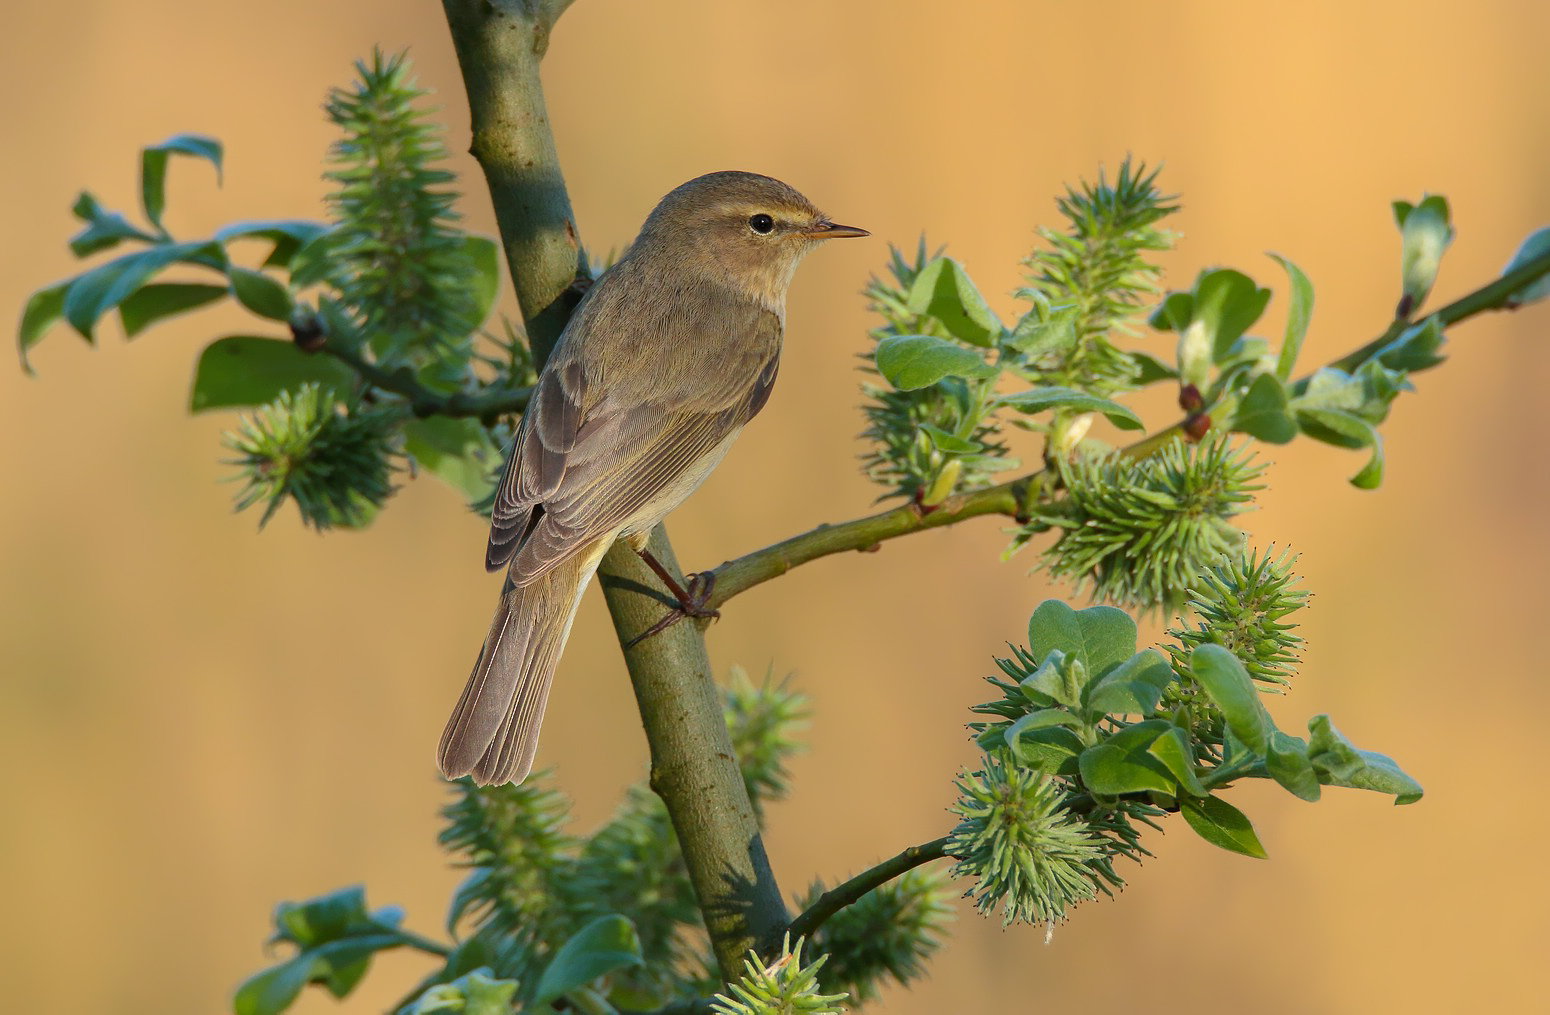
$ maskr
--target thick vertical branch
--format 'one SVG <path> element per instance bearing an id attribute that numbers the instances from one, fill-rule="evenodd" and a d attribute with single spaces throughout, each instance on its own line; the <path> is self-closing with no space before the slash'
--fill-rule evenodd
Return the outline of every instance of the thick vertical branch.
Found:
<path id="1" fill-rule="evenodd" d="M 541 363 L 551 350 L 575 304 L 578 292 L 572 283 L 588 269 L 581 259 L 579 237 L 561 170 L 539 76 L 539 66 L 556 20 L 570 0 L 443 0 L 468 97 L 472 135 L 470 149 L 486 176 L 516 293 L 536 360 Z"/>
<path id="2" fill-rule="evenodd" d="M 775 946 L 789 918 L 770 867 L 724 721 L 701 630 L 693 623 L 680 623 L 625 652 L 651 751 L 652 785 L 669 810 L 724 976 L 735 976 L 747 949 Z M 469 99 L 474 154 L 485 171 L 513 279 L 537 361 L 546 358 L 579 296 L 579 242 L 544 103 L 538 68 L 556 18 L 570 0 L 443 0 Z M 615 545 L 598 571 L 622 643 L 650 626 L 668 606 L 653 577 L 629 548 Z M 650 545 L 659 560 L 677 567 L 664 531 L 659 526 Z"/>
<path id="3" fill-rule="evenodd" d="M 789 918 L 771 869 L 722 710 L 722 704 L 699 626 L 685 620 L 625 651 L 651 755 L 651 786 L 668 806 L 724 978 L 735 977 L 748 950 L 776 949 Z M 620 541 L 605 558 L 599 572 L 620 644 L 625 644 L 659 620 L 674 604 L 638 555 Z M 654 531 L 649 548 L 659 561 L 675 572 L 679 569 L 663 526 Z"/>

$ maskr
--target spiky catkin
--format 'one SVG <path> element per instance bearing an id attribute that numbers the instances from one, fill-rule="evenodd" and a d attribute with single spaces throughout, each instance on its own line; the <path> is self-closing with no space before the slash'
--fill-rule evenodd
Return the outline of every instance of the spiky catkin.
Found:
<path id="1" fill-rule="evenodd" d="M 260 523 L 264 525 L 287 499 L 294 500 L 304 523 L 321 531 L 334 527 L 357 528 L 366 524 L 392 492 L 393 438 L 399 420 L 393 412 L 341 402 L 331 389 L 310 382 L 293 391 L 283 391 L 275 400 L 242 419 L 236 431 L 227 434 L 223 443 L 238 456 L 228 462 L 238 467 L 245 484 L 235 500 L 239 511 L 261 502 L 266 505 Z"/>
<path id="2" fill-rule="evenodd" d="M 1041 563 L 1053 576 L 1073 578 L 1096 599 L 1147 610 L 1178 610 L 1202 571 L 1240 546 L 1244 535 L 1230 520 L 1250 508 L 1262 469 L 1243 445 L 1235 446 L 1219 432 L 1198 445 L 1175 439 L 1144 459 L 1132 460 L 1118 454 L 1082 454 L 1055 462 L 1065 495 L 1035 506 L 1030 521 L 1013 540 L 1015 550 L 1035 534 L 1056 528 L 1061 536 L 1042 553 Z"/>

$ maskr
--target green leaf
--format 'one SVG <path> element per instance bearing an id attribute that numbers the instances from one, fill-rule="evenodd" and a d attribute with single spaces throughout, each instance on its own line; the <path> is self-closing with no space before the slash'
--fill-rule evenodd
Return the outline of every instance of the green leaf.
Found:
<path id="1" fill-rule="evenodd" d="M 1452 240 L 1454 231 L 1450 224 L 1450 211 L 1446 199 L 1439 195 L 1428 195 L 1416 206 L 1403 201 L 1394 202 L 1395 217 L 1402 233 L 1402 297 L 1396 315 L 1400 319 L 1408 318 L 1426 299 L 1438 273 L 1442 256 Z"/>
<path id="2" fill-rule="evenodd" d="M 285 323 L 289 322 L 292 309 L 291 297 L 283 285 L 264 273 L 233 266 L 227 269 L 233 295 L 246 308 L 259 316 Z"/>
<path id="3" fill-rule="evenodd" d="M 1137 386 L 1144 387 L 1159 381 L 1178 379 L 1179 373 L 1176 368 L 1149 354 L 1131 350 L 1128 355 L 1138 365 L 1139 371 L 1135 382 Z"/>
<path id="4" fill-rule="evenodd" d="M 1310 324 L 1314 300 L 1314 291 L 1311 281 L 1293 262 L 1277 254 L 1268 255 L 1282 266 L 1289 276 L 1291 287 L 1285 334 L 1279 356 L 1276 374 L 1282 382 L 1290 380 L 1299 353 Z"/>
<path id="5" fill-rule="evenodd" d="M 276 940 L 287 940 L 304 947 L 320 944 L 336 939 L 354 928 L 370 924 L 372 919 L 366 908 L 364 888 L 360 886 L 351 886 L 299 903 L 283 902 L 276 907 L 275 922 L 279 931 Z"/>
<path id="6" fill-rule="evenodd" d="M 1042 768 L 1048 773 L 1058 775 L 1073 774 L 1077 771 L 1076 759 L 1086 746 L 1078 735 L 1066 726 L 1081 723 L 1081 719 L 1065 709 L 1051 708 L 1036 711 L 1022 717 L 1007 728 L 1003 736 L 1004 742 L 1025 762 Z"/>
<path id="7" fill-rule="evenodd" d="M 295 958 L 255 974 L 240 985 L 236 993 L 233 1004 L 236 1015 L 275 1015 L 289 1008 L 312 978 L 318 963 L 314 956 L 304 953 Z"/>
<path id="8" fill-rule="evenodd" d="M 222 298 L 230 292 L 227 286 L 187 283 L 153 283 L 142 286 L 119 304 L 120 317 L 126 336 L 132 338 L 156 321 L 197 308 Z"/>
<path id="9" fill-rule="evenodd" d="M 884 338 L 877 346 L 876 361 L 879 372 L 898 390 L 914 390 L 927 387 L 951 376 L 986 380 L 997 375 L 999 369 L 985 362 L 981 355 L 946 339 L 925 335 L 900 335 Z"/>
<path id="10" fill-rule="evenodd" d="M 1308 759 L 1324 784 L 1362 789 L 1395 795 L 1397 805 L 1414 803 L 1422 798 L 1424 791 L 1420 784 L 1406 773 L 1390 758 L 1379 753 L 1357 749 L 1335 727 L 1327 715 L 1319 715 L 1309 721 L 1310 738 L 1307 747 Z"/>
<path id="11" fill-rule="evenodd" d="M 1020 688 L 1034 701 L 1052 701 L 1073 709 L 1078 706 L 1091 674 L 1082 660 L 1059 649 L 1054 649 L 1048 652 L 1035 672 L 1020 682 Z"/>
<path id="12" fill-rule="evenodd" d="M 1194 298 L 1194 319 L 1201 321 L 1211 339 L 1214 362 L 1221 363 L 1227 358 L 1240 336 L 1260 318 L 1270 300 L 1271 290 L 1260 288 L 1245 274 L 1231 269 L 1218 269 L 1202 273 L 1196 282 Z"/>
<path id="13" fill-rule="evenodd" d="M 961 438 L 935 425 L 925 422 L 917 424 L 918 429 L 927 434 L 930 438 L 933 446 L 942 451 L 957 454 L 968 454 L 982 451 L 984 446 L 978 442 Z"/>
<path id="14" fill-rule="evenodd" d="M 1221 645 L 1206 643 L 1196 647 L 1190 657 L 1190 671 L 1222 713 L 1228 725 L 1244 744 L 1258 755 L 1264 756 L 1273 724 L 1261 701 L 1253 681 L 1243 664 L 1234 654 Z"/>
<path id="15" fill-rule="evenodd" d="M 1536 230 L 1525 239 L 1503 270 L 1505 276 L 1550 252 L 1550 226 Z M 1517 290 L 1512 297 L 1512 306 L 1519 306 L 1540 300 L 1550 295 L 1550 275 L 1545 275 Z"/>
<path id="16" fill-rule="evenodd" d="M 1321 794 L 1321 789 L 1317 774 L 1308 756 L 1308 746 L 1302 739 L 1276 730 L 1271 736 L 1266 757 L 1266 766 L 1269 773 L 1276 782 L 1298 798 L 1311 802 L 1319 801 Z"/>
<path id="17" fill-rule="evenodd" d="M 488 318 L 499 294 L 503 266 L 498 245 L 489 237 L 469 235 L 464 240 L 465 250 L 473 263 L 472 294 L 474 301 L 474 311 L 471 318 L 476 326 Z"/>
<path id="18" fill-rule="evenodd" d="M 471 503 L 481 501 L 489 495 L 495 483 L 493 466 L 499 462 L 499 449 L 485 428 L 473 419 L 434 416 L 410 421 L 404 425 L 405 451 L 424 469 L 463 493 Z"/>
<path id="19" fill-rule="evenodd" d="M 1080 661 L 1093 678 L 1101 677 L 1136 654 L 1137 629 L 1134 620 L 1122 610 L 1108 606 L 1093 606 L 1078 612 L 1060 600 L 1046 600 L 1033 612 L 1029 624 L 1029 643 L 1034 659 L 1042 661 L 1055 649 Z"/>
<path id="20" fill-rule="evenodd" d="M 1381 438 L 1373 424 L 1347 412 L 1303 409 L 1298 411 L 1297 418 L 1302 430 L 1310 436 L 1327 443 L 1349 448 L 1369 447 L 1372 452 L 1368 462 L 1349 482 L 1360 489 L 1375 489 L 1381 484 L 1384 468 L 1384 456 Z"/>
<path id="21" fill-rule="evenodd" d="M 1385 367 L 1406 372 L 1428 369 L 1445 361 L 1445 357 L 1438 352 L 1445 342 L 1445 337 L 1436 317 L 1432 316 L 1419 323 L 1408 328 L 1378 352 L 1376 359 Z"/>
<path id="22" fill-rule="evenodd" d="M 173 153 L 206 159 L 214 165 L 219 183 L 222 169 L 222 145 L 214 138 L 191 134 L 179 134 L 161 143 L 142 149 L 141 166 L 142 206 L 146 217 L 157 229 L 162 229 L 161 218 L 165 208 L 165 178 L 168 159 Z"/>
<path id="23" fill-rule="evenodd" d="M 399 1010 L 399 1015 L 509 1015 L 517 1008 L 514 997 L 519 986 L 518 981 L 494 979 L 487 968 L 477 968 L 448 983 L 438 983 L 428 986 L 413 1003 Z"/>
<path id="24" fill-rule="evenodd" d="M 226 256 L 220 245 L 211 242 L 160 245 L 146 250 L 122 256 L 79 276 L 70 283 L 64 299 L 63 315 L 82 336 L 92 341 L 94 327 L 103 314 L 116 307 L 157 273 L 174 263 L 192 263 L 224 270 Z"/>
<path id="25" fill-rule="evenodd" d="M 1158 792 L 1172 796 L 1177 795 L 1178 784 L 1163 763 L 1148 753 L 1148 749 L 1160 734 L 1160 728 L 1151 728 L 1151 723 L 1143 723 L 1137 735 L 1124 742 L 1119 742 L 1119 735 L 1084 751 L 1078 759 L 1078 767 L 1083 783 L 1090 792 L 1105 796 L 1118 796 L 1131 793 Z M 1131 733 L 1139 728 L 1130 726 L 1122 733 Z M 1161 727 L 1167 727 L 1166 721 L 1157 720 Z"/>
<path id="26" fill-rule="evenodd" d="M 1164 689 L 1177 678 L 1174 672 L 1158 651 L 1149 648 L 1133 656 L 1090 685 L 1085 705 L 1090 711 L 1118 715 L 1132 715 L 1149 716 L 1156 708 Z"/>
<path id="27" fill-rule="evenodd" d="M 907 307 L 911 313 L 928 315 L 941 322 L 954 337 L 974 345 L 985 347 L 993 345 L 1003 330 L 999 321 L 961 266 L 952 258 L 938 257 L 925 266 L 917 276 L 908 294 Z"/>
<path id="28" fill-rule="evenodd" d="M 227 336 L 212 343 L 204 349 L 197 364 L 190 399 L 190 412 L 198 412 L 221 408 L 257 406 L 270 402 L 283 391 L 297 388 L 307 381 L 315 381 L 339 391 L 349 390 L 355 376 L 348 367 L 329 356 L 303 352 L 290 341 L 254 336 Z"/>
<path id="29" fill-rule="evenodd" d="M 1072 389 L 1060 387 L 1038 387 L 997 397 L 992 403 L 993 408 L 1005 407 L 1032 414 L 1059 408 L 1071 409 L 1081 412 L 1100 411 L 1113 423 L 1123 429 L 1143 430 L 1145 425 L 1132 411 L 1115 402 Z"/>
<path id="30" fill-rule="evenodd" d="M 69 240 L 70 250 L 79 258 L 110 248 L 127 239 L 132 239 L 148 243 L 155 243 L 155 237 L 145 233 L 128 222 L 120 213 L 104 211 L 91 193 L 82 191 L 72 207 L 73 214 L 87 223 L 86 227 Z"/>
<path id="31" fill-rule="evenodd" d="M 1156 330 L 1166 332 L 1183 332 L 1194 318 L 1194 296 L 1192 292 L 1169 292 L 1148 320 L 1150 326 Z"/>
<path id="32" fill-rule="evenodd" d="M 1208 842 L 1226 850 L 1261 859 L 1266 858 L 1267 854 L 1259 840 L 1247 816 L 1236 808 L 1215 796 L 1210 796 L 1202 800 L 1180 799 L 1181 812 L 1192 829 Z"/>
<path id="33" fill-rule="evenodd" d="M 557 950 L 553 959 L 540 977 L 534 1000 L 540 1004 L 548 1003 L 616 969 L 643 964 L 639 937 L 633 924 L 623 916 L 610 915 L 598 918 L 581 929 Z"/>
<path id="34" fill-rule="evenodd" d="M 1209 792 L 1200 781 L 1196 772 L 1187 732 L 1176 726 L 1171 727 L 1156 738 L 1148 749 L 1148 753 L 1160 762 L 1187 793 L 1197 797 L 1205 797 Z"/>
<path id="35" fill-rule="evenodd" d="M 1036 306 L 1020 319 L 1015 328 L 1004 337 L 1003 344 L 1028 358 L 1035 360 L 1043 356 L 1063 353 L 1074 348 L 1079 340 L 1076 325 L 1080 309 L 1072 304 L 1047 311 L 1041 306 Z"/>
<path id="36" fill-rule="evenodd" d="M 297 252 L 304 246 L 329 229 L 326 224 L 307 220 L 257 220 L 234 223 L 217 231 L 214 238 L 224 245 L 233 241 L 253 238 L 271 241 L 275 245 L 261 267 L 288 267 Z"/>
<path id="37" fill-rule="evenodd" d="M 1289 400 L 1288 394 L 1280 379 L 1274 374 L 1264 373 L 1256 377 L 1238 405 L 1231 424 L 1231 430 L 1247 433 L 1268 443 L 1284 444 L 1289 442 L 1299 433 L 1297 423 L 1288 410 Z"/>
<path id="38" fill-rule="evenodd" d="M 52 325 L 63 317 L 65 294 L 73 280 L 67 280 L 34 292 L 25 305 L 18 328 L 18 344 L 22 366 L 30 375 L 33 371 L 28 360 L 28 350 L 35 345 Z"/>

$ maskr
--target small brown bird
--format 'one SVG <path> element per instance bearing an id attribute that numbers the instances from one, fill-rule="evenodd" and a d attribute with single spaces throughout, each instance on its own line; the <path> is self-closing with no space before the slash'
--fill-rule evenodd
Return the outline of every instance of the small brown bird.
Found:
<path id="1" fill-rule="evenodd" d="M 481 785 L 523 780 L 531 769 L 550 684 L 580 600 L 602 557 L 617 538 L 625 538 L 667 582 L 685 611 L 695 605 L 644 550 L 651 530 L 704 481 L 747 422 L 763 408 L 775 381 L 782 342 L 787 291 L 797 263 L 823 239 L 868 236 L 864 229 L 834 224 L 796 190 L 768 176 L 721 171 L 684 183 L 661 200 L 626 253 L 584 296 L 542 371 L 520 425 L 495 501 L 486 561 L 488 571 L 510 565 L 499 605 L 477 663 L 439 744 L 440 769 L 449 779 L 469 774 Z"/>

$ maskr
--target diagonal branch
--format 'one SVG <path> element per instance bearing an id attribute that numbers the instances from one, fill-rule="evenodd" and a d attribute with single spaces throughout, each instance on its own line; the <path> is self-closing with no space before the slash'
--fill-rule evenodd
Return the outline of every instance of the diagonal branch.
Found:
<path id="1" fill-rule="evenodd" d="M 713 590 L 705 605 L 715 610 L 737 595 L 810 561 L 846 551 L 869 551 L 877 549 L 883 541 L 985 515 L 1001 515 L 1016 519 L 1024 515 L 1024 507 L 1054 481 L 1047 471 L 1040 470 L 997 485 L 948 498 L 943 504 L 928 512 L 912 502 L 877 514 L 834 524 L 827 524 L 725 563 L 711 571 Z M 1517 308 L 1512 295 L 1550 273 L 1550 254 L 1544 254 L 1430 314 L 1445 328 L 1484 312 Z M 1413 324 L 1396 320 L 1383 334 L 1330 365 L 1348 372 L 1355 371 Z M 1182 431 L 1182 420 L 1122 450 L 1129 457 L 1142 458 Z"/>
<path id="2" fill-rule="evenodd" d="M 947 856 L 946 848 L 951 837 L 945 836 L 926 843 L 911 847 L 824 893 L 806 910 L 791 922 L 790 931 L 793 937 L 809 937 L 827 920 L 842 909 L 856 902 L 869 892 L 919 866 Z"/>

